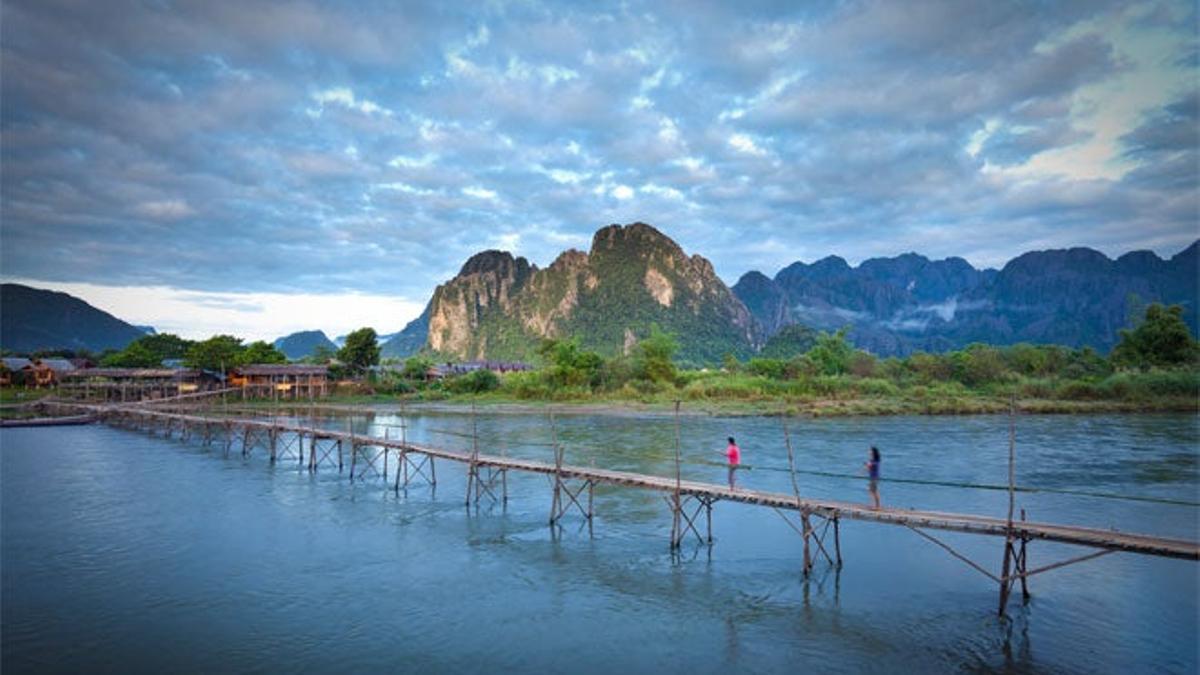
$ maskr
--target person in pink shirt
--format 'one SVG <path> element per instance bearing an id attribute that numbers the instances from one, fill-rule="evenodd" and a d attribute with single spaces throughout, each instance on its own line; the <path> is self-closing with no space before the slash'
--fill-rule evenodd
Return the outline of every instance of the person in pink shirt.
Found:
<path id="1" fill-rule="evenodd" d="M 740 464 L 740 450 L 733 437 L 728 437 L 728 445 L 724 452 L 728 462 L 728 481 L 731 489 L 735 488 L 735 473 Z"/>

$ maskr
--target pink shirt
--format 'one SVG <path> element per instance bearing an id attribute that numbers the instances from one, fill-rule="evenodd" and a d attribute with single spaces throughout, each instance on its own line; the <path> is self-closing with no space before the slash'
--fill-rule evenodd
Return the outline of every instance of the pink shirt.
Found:
<path id="1" fill-rule="evenodd" d="M 736 444 L 729 444 L 726 451 L 728 462 L 730 466 L 736 466 L 740 464 L 740 450 Z"/>

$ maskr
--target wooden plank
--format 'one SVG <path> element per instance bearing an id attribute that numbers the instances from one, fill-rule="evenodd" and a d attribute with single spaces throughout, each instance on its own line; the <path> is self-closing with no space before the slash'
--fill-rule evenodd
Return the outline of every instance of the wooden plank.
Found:
<path id="1" fill-rule="evenodd" d="M 314 439 L 370 444 L 467 464 L 551 475 L 557 474 L 563 479 L 591 480 L 595 483 L 635 487 L 685 496 L 695 496 L 798 511 L 809 511 L 825 517 L 844 517 L 869 522 L 995 536 L 1045 540 L 1110 550 L 1200 561 L 1200 546 L 1197 542 L 1151 535 L 1049 523 L 1015 522 L 1010 526 L 1005 518 L 886 507 L 876 510 L 865 504 L 821 499 L 799 499 L 793 494 L 759 491 L 667 477 L 563 464 L 560 468 L 552 463 L 503 456 L 454 451 L 392 439 L 292 424 L 277 425 L 277 430 L 310 435 Z M 216 422 L 232 424 L 248 429 L 265 430 L 274 426 L 270 420 L 235 419 L 159 411 L 125 405 L 92 405 L 50 401 L 49 406 L 88 411 L 101 416 L 120 414 L 162 421 L 169 419 L 199 424 Z"/>

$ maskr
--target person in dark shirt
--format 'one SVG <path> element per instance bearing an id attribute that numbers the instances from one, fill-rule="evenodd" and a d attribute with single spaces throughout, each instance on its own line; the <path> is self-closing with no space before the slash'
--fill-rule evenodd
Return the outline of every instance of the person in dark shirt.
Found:
<path id="1" fill-rule="evenodd" d="M 868 472 L 869 482 L 868 490 L 873 502 L 873 508 L 877 510 L 880 508 L 880 498 L 878 490 L 878 483 L 880 471 L 881 456 L 879 450 L 874 446 L 870 446 L 870 452 L 869 459 L 864 465 Z"/>

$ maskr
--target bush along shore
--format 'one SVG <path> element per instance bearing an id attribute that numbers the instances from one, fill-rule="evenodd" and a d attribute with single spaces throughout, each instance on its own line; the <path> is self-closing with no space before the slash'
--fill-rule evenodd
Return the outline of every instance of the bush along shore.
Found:
<path id="1" fill-rule="evenodd" d="M 499 403 L 567 403 L 660 408 L 681 400 L 693 408 L 728 414 L 964 414 L 1005 412 L 1014 399 L 1021 411 L 1046 413 L 1200 411 L 1200 347 L 1183 321 L 1179 308 L 1152 305 L 1136 328 L 1121 331 L 1121 341 L 1107 358 L 1089 348 L 1073 349 L 1055 345 L 1019 344 L 1001 347 L 975 343 L 962 350 L 938 354 L 916 353 L 904 358 L 881 359 L 850 346 L 843 331 L 819 334 L 810 348 L 789 358 L 755 358 L 743 363 L 729 355 L 719 367 L 681 369 L 673 360 L 677 344 L 672 336 L 655 330 L 627 355 L 609 358 L 581 349 L 576 340 L 546 340 L 538 351 L 542 364 L 537 370 L 499 375 L 485 369 L 429 382 L 423 378 L 433 361 L 418 356 L 374 379 L 370 386 L 379 395 L 361 400 L 467 401 Z"/>
<path id="2" fill-rule="evenodd" d="M 1087 348 L 1024 344 L 1005 346 L 974 344 L 958 351 L 882 359 L 851 346 L 844 331 L 817 334 L 804 328 L 791 356 L 779 350 L 743 362 L 730 353 L 718 364 L 684 366 L 677 362 L 678 344 L 674 336 L 655 329 L 626 354 L 609 358 L 581 347 L 577 339 L 544 340 L 537 350 L 537 369 L 500 375 L 485 368 L 443 378 L 430 378 L 434 363 L 447 360 L 446 355 L 427 354 L 375 368 L 381 358 L 375 332 L 367 327 L 351 334 L 341 351 L 315 353 L 305 361 L 330 365 L 330 375 L 340 380 L 335 394 L 322 404 L 392 404 L 400 401 L 491 404 L 512 409 L 568 404 L 587 410 L 668 410 L 679 400 L 692 413 L 849 415 L 998 413 L 1007 411 L 1013 400 L 1021 411 L 1047 413 L 1200 411 L 1200 347 L 1182 317 L 1182 309 L 1151 304 L 1134 328 L 1120 331 L 1120 341 L 1107 357 Z M 216 369 L 232 364 L 284 362 L 284 355 L 263 342 L 244 345 L 238 338 L 221 335 L 195 344 L 170 335 L 145 336 L 122 351 L 104 355 L 102 365 L 152 367 L 177 356 L 189 367 Z M 22 402 L 50 391 L 0 389 L 0 403 Z"/>

